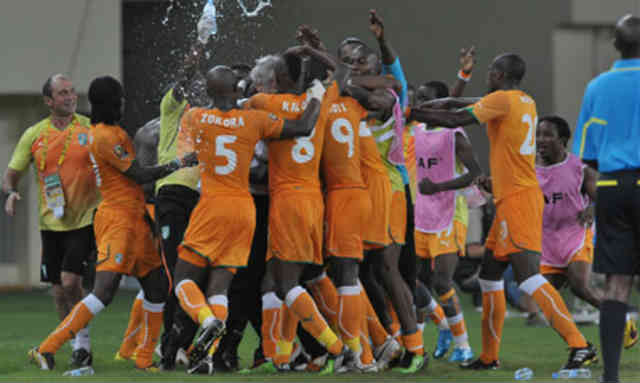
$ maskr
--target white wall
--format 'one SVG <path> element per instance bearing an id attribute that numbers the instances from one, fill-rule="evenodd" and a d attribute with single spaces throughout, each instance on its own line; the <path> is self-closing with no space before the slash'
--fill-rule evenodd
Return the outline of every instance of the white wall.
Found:
<path id="1" fill-rule="evenodd" d="M 79 93 L 85 93 L 91 79 L 101 74 L 110 74 L 121 78 L 121 0 L 2 0 L 2 12 L 0 12 L 0 45 L 3 49 L 0 68 L 3 78 L 0 82 L 0 94 L 33 94 L 40 93 L 43 82 L 51 73 L 60 72 L 68 73 L 74 80 Z"/>

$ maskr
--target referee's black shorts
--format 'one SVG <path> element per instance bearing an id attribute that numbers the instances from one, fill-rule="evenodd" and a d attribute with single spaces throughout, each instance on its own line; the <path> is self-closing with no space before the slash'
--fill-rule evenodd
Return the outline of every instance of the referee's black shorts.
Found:
<path id="1" fill-rule="evenodd" d="M 640 274 L 640 169 L 636 170 L 602 173 L 598 182 L 596 210 L 596 244 L 593 269 L 596 273 L 631 275 Z"/>

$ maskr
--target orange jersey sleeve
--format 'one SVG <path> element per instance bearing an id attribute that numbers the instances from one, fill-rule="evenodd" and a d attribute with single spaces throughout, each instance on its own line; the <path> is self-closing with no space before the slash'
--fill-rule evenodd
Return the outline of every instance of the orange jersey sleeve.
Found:
<path id="1" fill-rule="evenodd" d="M 261 139 L 278 138 L 282 132 L 283 120 L 273 114 L 255 110 L 242 110 L 234 109 L 227 111 L 215 109 L 193 108 L 185 118 L 186 130 L 190 132 L 192 141 L 200 163 L 202 186 L 202 195 L 216 195 L 245 193 L 249 196 L 249 175 L 250 165 L 256 143 Z"/>
<path id="2" fill-rule="evenodd" d="M 135 158 L 135 151 L 133 142 L 126 132 L 119 126 L 109 126 L 101 124 L 92 127 L 89 147 L 96 177 L 96 181 L 102 195 L 103 205 L 108 206 L 117 206 L 144 209 L 144 194 L 141 186 L 123 173 L 129 169 Z"/>
<path id="3" fill-rule="evenodd" d="M 339 97 L 329 107 L 327 121 L 325 142 L 322 155 L 322 170 L 327 187 L 331 189 L 346 187 L 364 187 L 361 173 L 360 138 L 359 133 L 360 121 L 366 117 L 367 112 L 356 100 L 350 97 Z"/>
<path id="4" fill-rule="evenodd" d="M 498 201 L 522 190 L 533 187 L 539 187 L 535 170 L 535 134 L 537 123 L 537 114 L 535 101 L 527 94 L 519 90 L 510 90 L 508 91 L 496 91 L 486 96 L 477 103 L 473 105 L 472 112 L 478 121 L 487 123 L 487 132 L 490 144 L 490 164 L 494 196 Z"/>

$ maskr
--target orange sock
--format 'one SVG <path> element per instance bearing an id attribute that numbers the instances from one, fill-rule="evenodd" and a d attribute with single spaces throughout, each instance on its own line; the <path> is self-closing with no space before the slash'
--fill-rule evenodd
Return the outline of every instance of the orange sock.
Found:
<path id="1" fill-rule="evenodd" d="M 343 341 L 348 347 L 358 355 L 362 350 L 360 342 L 360 328 L 363 311 L 361 305 L 360 286 L 343 286 L 338 289 L 339 299 L 339 307 L 338 322 Z"/>
<path id="2" fill-rule="evenodd" d="M 292 352 L 293 352 L 293 344 L 296 334 L 297 328 L 299 323 L 299 319 L 295 313 L 291 308 L 284 306 L 282 313 L 282 328 L 281 337 L 277 344 L 276 351 L 276 355 L 274 359 L 275 364 L 279 365 L 288 363 Z"/>
<path id="3" fill-rule="evenodd" d="M 176 287 L 175 292 L 181 306 L 186 313 L 191 317 L 193 321 L 202 325 L 204 321 L 214 317 L 213 313 L 210 308 L 203 293 L 194 281 L 186 279 L 180 282 Z"/>
<path id="4" fill-rule="evenodd" d="M 374 359 L 371 344 L 368 328 L 368 321 L 366 315 L 361 315 L 360 339 L 362 350 L 360 360 L 363 365 L 368 365 L 374 362 Z"/>
<path id="5" fill-rule="evenodd" d="M 57 327 L 40 345 L 38 349 L 40 353 L 50 353 L 55 354 L 64 343 L 73 338 L 78 331 L 86 327 L 93 317 L 105 307 L 103 303 L 93 294 L 90 294 L 75 305 L 71 311 Z"/>
<path id="6" fill-rule="evenodd" d="M 132 356 L 138 344 L 138 336 L 142 327 L 142 307 L 144 296 L 144 292 L 140 290 L 133 303 L 130 314 L 127 328 L 124 334 L 122 343 L 118 352 L 121 357 L 128 359 Z"/>
<path id="7" fill-rule="evenodd" d="M 391 336 L 401 345 L 404 346 L 403 340 L 401 336 L 401 326 L 396 312 L 392 305 L 390 300 L 387 300 L 387 308 L 389 311 L 392 322 L 389 326 L 388 331 Z"/>
<path id="8" fill-rule="evenodd" d="M 261 330 L 263 351 L 265 358 L 273 360 L 275 358 L 277 351 L 277 344 L 281 337 L 281 324 L 284 307 L 283 303 L 273 291 L 262 295 L 262 323 Z"/>
<path id="9" fill-rule="evenodd" d="M 143 305 L 142 322 L 142 339 L 137 349 L 136 366 L 139 368 L 145 368 L 151 366 L 153 362 L 153 353 L 162 329 L 164 303 L 152 303 L 144 299 Z"/>
<path id="10" fill-rule="evenodd" d="M 337 315 L 339 303 L 338 293 L 335 286 L 324 272 L 320 276 L 307 283 L 309 287 L 314 299 L 317 304 L 320 311 L 335 332 L 338 328 L 338 315 Z"/>
<path id="11" fill-rule="evenodd" d="M 408 351 L 418 355 L 424 355 L 424 349 L 422 335 L 422 331 L 417 331 L 412 334 L 408 335 L 402 335 L 402 340 L 405 347 Z"/>
<path id="12" fill-rule="evenodd" d="M 360 285 L 360 295 L 362 300 L 362 304 L 364 309 L 367 327 L 367 331 L 371 338 L 374 347 L 378 347 L 383 344 L 386 340 L 387 336 L 389 335 L 382 325 L 364 289 Z"/>
<path id="13" fill-rule="evenodd" d="M 439 297 L 441 305 L 452 309 L 452 310 L 455 314 L 447 317 L 447 323 L 453 336 L 456 347 L 461 348 L 470 348 L 468 341 L 468 336 L 464 319 L 455 288 L 451 288 L 448 292 Z"/>
<path id="14" fill-rule="evenodd" d="M 581 333 L 577 328 L 561 296 L 553 286 L 539 273 L 530 277 L 520 284 L 519 288 L 530 296 L 532 296 L 540 308 L 551 325 L 560 335 L 571 348 L 580 348 L 587 347 L 587 342 Z"/>
<path id="15" fill-rule="evenodd" d="M 286 300 L 286 305 L 291 308 L 300 321 L 304 329 L 309 333 L 332 354 L 336 355 L 340 353 L 345 345 L 342 342 L 330 328 L 318 310 L 309 294 L 300 286 L 296 286 L 287 293 Z"/>
<path id="16" fill-rule="evenodd" d="M 502 333 L 506 311 L 506 302 L 504 290 L 504 283 L 502 280 L 494 281 L 478 279 L 482 290 L 483 305 L 482 320 L 482 352 L 480 359 L 485 363 L 490 363 L 499 359 L 499 352 Z"/>
<path id="17" fill-rule="evenodd" d="M 427 307 L 427 312 L 430 319 L 438 328 L 440 330 L 444 330 L 449 329 L 448 323 L 447 323 L 445 314 L 441 306 L 437 303 L 435 299 L 431 299 L 430 303 Z"/>

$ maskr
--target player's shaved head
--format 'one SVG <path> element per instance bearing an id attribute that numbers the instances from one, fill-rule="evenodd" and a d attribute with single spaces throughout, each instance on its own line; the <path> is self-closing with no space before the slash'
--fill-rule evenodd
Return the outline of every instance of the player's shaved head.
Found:
<path id="1" fill-rule="evenodd" d="M 512 53 L 506 53 L 500 55 L 496 57 L 492 64 L 493 68 L 503 73 L 504 73 L 505 78 L 515 84 L 519 84 L 524 77 L 526 70 L 526 66 L 525 62 L 519 55 Z"/>
<path id="2" fill-rule="evenodd" d="M 629 14 L 627 14 L 620 19 L 616 24 L 614 45 L 624 58 L 636 57 L 640 55 L 640 18 Z"/>
<path id="3" fill-rule="evenodd" d="M 231 68 L 227 66 L 219 65 L 211 69 L 206 76 L 207 92 L 210 97 L 221 96 L 227 96 L 235 92 L 237 79 L 236 75 Z"/>

